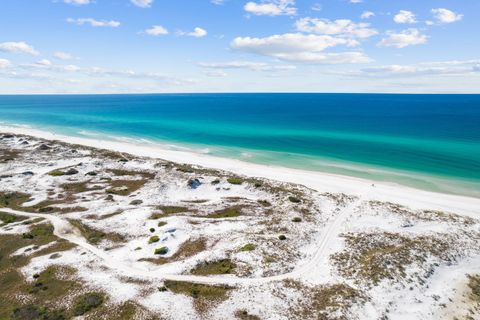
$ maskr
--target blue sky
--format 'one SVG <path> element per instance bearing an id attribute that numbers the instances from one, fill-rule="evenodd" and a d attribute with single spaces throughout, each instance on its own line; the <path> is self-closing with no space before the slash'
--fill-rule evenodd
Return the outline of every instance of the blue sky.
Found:
<path id="1" fill-rule="evenodd" d="M 91 93 L 164 92 L 428 92 L 436 93 L 467 92 L 480 93 L 480 1 L 428 0 L 389 1 L 385 0 L 167 0 L 3 0 L 0 9 L 0 93 Z"/>

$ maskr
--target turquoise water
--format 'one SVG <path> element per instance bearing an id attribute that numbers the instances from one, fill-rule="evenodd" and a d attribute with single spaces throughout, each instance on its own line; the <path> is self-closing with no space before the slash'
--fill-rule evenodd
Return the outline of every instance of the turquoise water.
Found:
<path id="1" fill-rule="evenodd" d="M 172 94 L 166 95 L 60 95 L 0 96 L 0 121 L 9 124 L 20 124 L 70 135 L 109 139 L 125 138 L 172 145 L 218 156 L 236 158 L 246 161 L 341 174 L 382 181 L 388 181 L 429 190 L 480 197 L 480 95 L 395 95 L 373 94 Z"/>

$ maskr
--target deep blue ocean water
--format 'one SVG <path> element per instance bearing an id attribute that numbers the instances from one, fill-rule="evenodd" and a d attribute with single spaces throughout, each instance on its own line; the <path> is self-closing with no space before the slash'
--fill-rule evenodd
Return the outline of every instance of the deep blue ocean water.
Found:
<path id="1" fill-rule="evenodd" d="M 207 152 L 214 155 L 241 159 L 247 161 L 342 174 L 377 180 L 394 182 L 429 190 L 470 195 L 480 197 L 480 95 L 400 95 L 378 94 L 170 94 L 166 95 L 46 95 L 0 96 L 0 122 L 27 125 L 64 134 L 108 139 L 123 138 L 140 139 L 189 148 L 196 152 Z"/>

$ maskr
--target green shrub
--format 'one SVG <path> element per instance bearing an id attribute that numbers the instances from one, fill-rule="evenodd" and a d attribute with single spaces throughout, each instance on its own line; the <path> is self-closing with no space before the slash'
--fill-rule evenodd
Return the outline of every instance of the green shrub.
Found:
<path id="1" fill-rule="evenodd" d="M 65 172 L 61 171 L 52 171 L 47 174 L 54 177 L 60 176 L 64 176 L 65 174 Z"/>
<path id="2" fill-rule="evenodd" d="M 283 241 L 287 239 L 288 238 L 284 235 L 281 235 L 277 238 L 280 238 L 278 239 Z"/>
<path id="3" fill-rule="evenodd" d="M 158 227 L 162 227 L 168 224 L 166 223 L 168 222 L 161 221 L 158 223 Z"/>
<path id="4" fill-rule="evenodd" d="M 152 233 L 156 232 L 155 231 L 155 228 L 151 228 L 148 230 Z"/>
<path id="5" fill-rule="evenodd" d="M 227 179 L 227 182 L 234 185 L 239 185 L 243 184 L 244 180 L 240 178 L 232 177 Z"/>
<path id="6" fill-rule="evenodd" d="M 294 196 L 291 196 L 288 198 L 290 202 L 295 203 L 300 203 L 301 201 L 302 200 Z"/>
<path id="7" fill-rule="evenodd" d="M 168 248 L 166 247 L 163 247 L 155 249 L 154 254 L 157 255 L 164 255 L 168 253 Z"/>
<path id="8" fill-rule="evenodd" d="M 154 236 L 150 237 L 150 238 L 148 242 L 150 244 L 158 242 L 160 240 L 158 236 Z"/>
<path id="9" fill-rule="evenodd" d="M 97 293 L 89 293 L 82 296 L 77 299 L 74 305 L 73 312 L 75 316 L 79 316 L 83 315 L 96 308 L 103 304 L 104 298 L 101 294 Z"/>
<path id="10" fill-rule="evenodd" d="M 292 219 L 292 222 L 298 223 L 302 221 L 303 220 L 299 217 L 296 217 Z"/>
<path id="11" fill-rule="evenodd" d="M 239 250 L 242 252 L 246 252 L 255 250 L 256 246 L 253 244 L 250 243 L 245 245 Z"/>

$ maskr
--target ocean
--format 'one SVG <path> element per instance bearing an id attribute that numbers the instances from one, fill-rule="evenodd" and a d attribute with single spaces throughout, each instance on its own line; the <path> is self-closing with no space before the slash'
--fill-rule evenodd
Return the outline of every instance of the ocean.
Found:
<path id="1" fill-rule="evenodd" d="M 480 95 L 404 95 L 382 94 L 167 94 L 131 95 L 0 95 L 0 124 L 27 126 L 66 135 L 111 140 L 122 140 L 137 143 L 160 144 L 164 147 L 238 159 L 249 162 L 326 172 L 400 184 L 432 191 L 480 197 Z"/>

